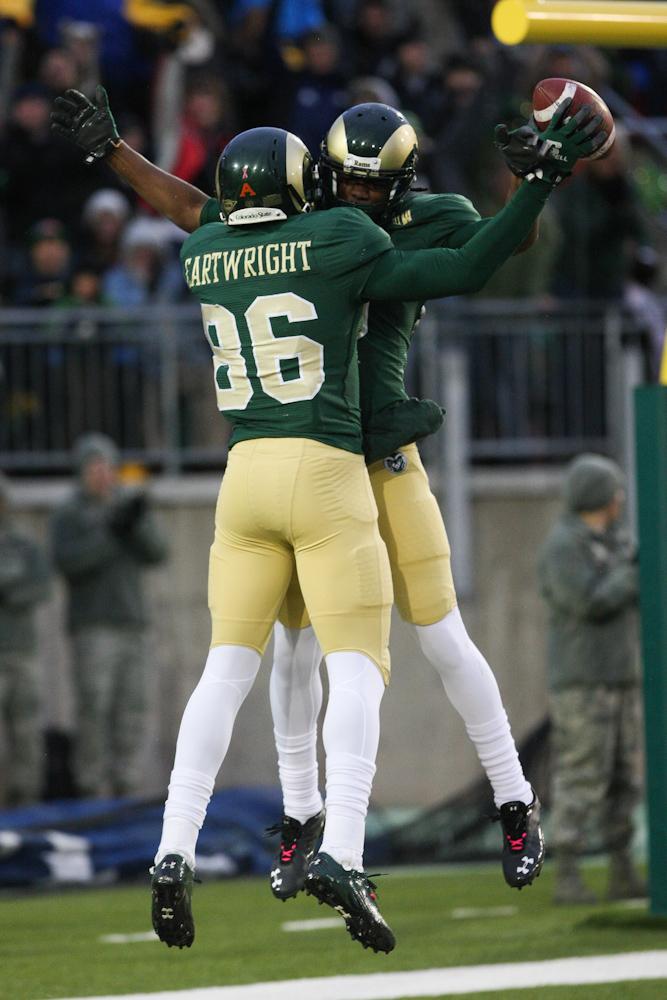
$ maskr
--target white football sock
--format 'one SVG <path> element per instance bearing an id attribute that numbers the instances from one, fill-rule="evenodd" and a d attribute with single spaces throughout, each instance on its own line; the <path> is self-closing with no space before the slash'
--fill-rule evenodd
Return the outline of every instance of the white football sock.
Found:
<path id="1" fill-rule="evenodd" d="M 322 703 L 322 685 L 319 668 L 322 655 L 313 628 L 289 629 L 277 622 L 274 631 L 274 656 L 270 684 L 270 699 L 283 800 L 284 813 L 300 822 L 304 822 L 319 812 L 323 805 L 318 782 L 317 745 L 317 721 Z"/>
<path id="2" fill-rule="evenodd" d="M 364 654 L 353 652 L 336 652 L 326 657 L 330 693 L 323 728 L 323 738 L 326 755 L 326 820 L 321 851 L 328 854 L 345 867 L 363 871 L 363 850 L 366 818 L 374 773 L 380 731 L 379 710 L 385 686 L 377 665 Z"/>
<path id="3" fill-rule="evenodd" d="M 496 680 L 487 662 L 468 635 L 457 607 L 439 621 L 428 626 L 413 626 L 424 655 L 435 668 L 440 676 L 448 698 L 465 723 L 466 729 L 493 789 L 495 805 L 499 806 L 508 801 L 532 802 L 533 792 L 523 773 Z"/>
<path id="4" fill-rule="evenodd" d="M 155 857 L 156 864 L 166 853 L 180 853 L 193 868 L 197 838 L 204 820 L 217 775 L 228 749 L 237 713 L 253 685 L 262 659 L 257 651 L 241 646 L 223 645 L 210 649 L 203 673 L 185 708 L 180 727 L 165 809 L 161 841 Z"/>

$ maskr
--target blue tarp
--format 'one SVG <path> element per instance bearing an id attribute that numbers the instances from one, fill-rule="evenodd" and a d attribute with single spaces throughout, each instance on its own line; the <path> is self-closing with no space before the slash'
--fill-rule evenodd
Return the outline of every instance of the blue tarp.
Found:
<path id="1" fill-rule="evenodd" d="M 64 800 L 0 812 L 0 886 L 19 887 L 41 884 L 101 884 L 146 876 L 160 839 L 163 803 L 136 799 L 111 800 Z M 212 798 L 197 847 L 198 872 L 202 874 L 225 875 L 268 872 L 276 841 L 266 837 L 265 829 L 280 820 L 282 810 L 281 794 L 277 788 L 237 788 L 217 792 Z"/>

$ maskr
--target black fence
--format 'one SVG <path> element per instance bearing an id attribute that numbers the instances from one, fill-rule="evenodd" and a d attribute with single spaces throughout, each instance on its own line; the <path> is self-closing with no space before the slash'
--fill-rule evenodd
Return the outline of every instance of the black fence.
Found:
<path id="1" fill-rule="evenodd" d="M 219 467 L 226 459 L 227 424 L 215 408 L 212 361 L 197 306 L 142 309 L 0 310 L 0 468 L 14 472 L 37 473 L 70 470 L 70 447 L 81 433 L 100 430 L 116 440 L 127 460 L 141 462 L 158 471 L 171 472 Z M 619 376 L 628 343 L 644 352 L 642 321 L 619 308 L 591 303 L 542 306 L 527 302 L 450 300 L 433 304 L 415 335 L 409 374 L 410 391 L 434 397 L 450 411 L 454 397 L 465 399 L 466 452 L 473 463 L 561 460 L 586 448 L 607 450 L 618 404 Z"/>

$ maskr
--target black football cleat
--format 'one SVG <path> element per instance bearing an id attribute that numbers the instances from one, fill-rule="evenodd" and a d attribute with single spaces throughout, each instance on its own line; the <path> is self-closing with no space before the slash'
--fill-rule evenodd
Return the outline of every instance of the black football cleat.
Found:
<path id="1" fill-rule="evenodd" d="M 325 853 L 318 853 L 308 867 L 305 882 L 306 893 L 337 910 L 343 917 L 348 931 L 353 940 L 357 940 L 366 948 L 370 947 L 373 951 L 389 953 L 396 947 L 394 934 L 384 920 L 377 906 L 376 888 L 373 882 L 362 872 L 346 869 Z"/>
<path id="2" fill-rule="evenodd" d="M 152 925 L 159 939 L 171 947 L 190 947 L 194 941 L 195 931 L 191 907 L 191 900 L 194 878 L 194 872 L 180 854 L 168 854 L 151 870 L 152 912 Z"/>
<path id="3" fill-rule="evenodd" d="M 495 818 L 501 821 L 503 833 L 502 863 L 504 878 L 508 885 L 519 889 L 531 884 L 541 871 L 544 859 L 544 843 L 540 820 L 540 801 L 534 792 L 532 803 L 528 805 L 521 801 L 512 801 L 503 804 Z"/>
<path id="4" fill-rule="evenodd" d="M 270 873 L 270 887 L 274 896 L 283 901 L 294 897 L 303 890 L 307 867 L 313 856 L 321 838 L 325 820 L 325 812 L 322 810 L 303 824 L 289 816 L 283 816 L 281 823 L 266 830 L 268 835 L 280 833 L 280 844 L 275 862 Z"/>

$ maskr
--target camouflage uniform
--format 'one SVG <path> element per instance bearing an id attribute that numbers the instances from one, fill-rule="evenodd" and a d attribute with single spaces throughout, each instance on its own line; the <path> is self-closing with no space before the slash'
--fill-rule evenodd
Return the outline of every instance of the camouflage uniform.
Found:
<path id="1" fill-rule="evenodd" d="M 142 747 L 147 705 L 145 631 L 147 620 L 141 577 L 143 568 L 165 560 L 166 545 L 143 494 L 117 487 L 107 500 L 90 494 L 80 485 L 55 513 L 52 523 L 52 540 L 55 562 L 67 581 L 68 623 L 73 655 L 73 682 L 77 713 L 74 769 L 79 792 L 90 796 L 139 794 L 142 780 L 140 753 Z M 78 448 L 80 471 L 97 454 L 116 463 L 114 445 L 100 435 L 89 435 Z"/>
<path id="2" fill-rule="evenodd" d="M 540 555 L 539 571 L 542 593 L 549 607 L 548 666 L 552 728 L 552 842 L 571 886 L 577 883 L 576 857 L 591 843 L 591 832 L 612 855 L 612 866 L 621 869 L 629 865 L 629 846 L 633 835 L 632 814 L 641 794 L 640 773 L 641 715 L 638 636 L 636 614 L 638 579 L 634 547 L 617 520 L 603 531 L 595 531 L 582 517 L 582 512 L 598 510 L 610 502 L 624 482 L 617 465 L 599 456 L 583 455 L 572 464 L 565 485 L 566 510 L 549 535 Z"/>
<path id="3" fill-rule="evenodd" d="M 35 606 L 49 595 L 49 567 L 42 549 L 28 537 L 11 526 L 7 510 L 7 483 L 0 475 L 0 702 L 8 751 L 6 792 L 8 803 L 17 804 L 37 801 L 40 797 L 44 767 L 43 741 L 41 712 L 43 683 L 36 653 L 37 643 L 35 620 Z"/>

